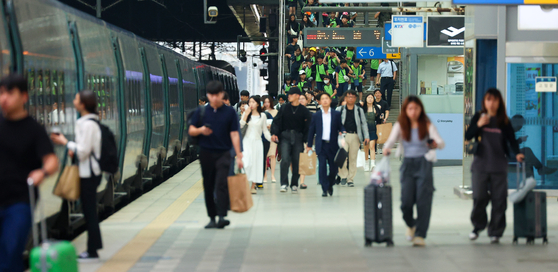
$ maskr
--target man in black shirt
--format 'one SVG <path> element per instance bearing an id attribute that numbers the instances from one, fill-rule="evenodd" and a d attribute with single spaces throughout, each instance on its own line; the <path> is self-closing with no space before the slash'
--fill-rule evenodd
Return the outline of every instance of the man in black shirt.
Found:
<path id="1" fill-rule="evenodd" d="M 200 156 L 200 160 L 202 171 L 204 190 L 206 209 L 211 221 L 204 228 L 223 228 L 231 223 L 226 219 L 229 202 L 227 186 L 227 179 L 231 162 L 231 149 L 233 146 L 236 153 L 236 158 L 239 169 L 243 167 L 241 147 L 240 146 L 239 123 L 235 110 L 231 107 L 224 105 L 223 101 L 224 93 L 223 85 L 218 81 L 210 81 L 207 86 L 207 94 L 209 101 L 209 105 L 204 107 L 205 113 L 202 120 L 199 120 L 200 116 L 200 109 L 198 108 L 192 117 L 191 124 L 197 124 L 189 126 L 189 134 L 192 136 L 199 136 Z M 216 224 L 215 217 L 219 215 L 219 220 Z"/>
<path id="2" fill-rule="evenodd" d="M 288 94 L 288 99 L 290 103 L 283 105 L 273 121 L 271 129 L 272 141 L 279 142 L 282 159 L 281 162 L 281 192 L 286 192 L 289 186 L 288 177 L 289 168 L 292 162 L 292 172 L 291 189 L 293 193 L 297 193 L 298 188 L 299 170 L 299 156 L 303 151 L 303 145 L 304 141 L 307 137 L 311 117 L 310 113 L 306 107 L 300 105 L 299 100 L 301 93 L 298 87 L 292 87 Z"/>
<path id="3" fill-rule="evenodd" d="M 380 109 L 380 113 L 376 115 L 376 121 L 378 124 L 382 124 L 386 123 L 389 116 L 390 108 L 387 102 L 383 99 L 382 98 L 382 94 L 380 90 L 381 89 L 376 89 L 374 94 L 375 100 L 374 104 Z"/>
<path id="4" fill-rule="evenodd" d="M 0 107 L 2 111 L 0 118 L 0 228 L 0 271 L 24 271 L 22 255 L 25 248 L 32 221 L 28 185 L 28 180 L 33 182 L 35 186 L 40 185 L 46 177 L 55 173 L 58 169 L 58 160 L 54 152 L 52 144 L 44 128 L 29 115 L 24 106 L 29 98 L 27 87 L 27 81 L 24 77 L 17 75 L 10 75 L 0 80 Z"/>

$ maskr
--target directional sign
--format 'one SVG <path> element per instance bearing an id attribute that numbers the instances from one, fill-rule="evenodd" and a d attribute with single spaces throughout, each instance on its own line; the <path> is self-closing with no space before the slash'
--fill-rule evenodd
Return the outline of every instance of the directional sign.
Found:
<path id="1" fill-rule="evenodd" d="M 388 59 L 400 59 L 401 57 L 401 53 L 396 53 L 398 54 L 387 54 L 386 57 Z"/>
<path id="2" fill-rule="evenodd" d="M 384 59 L 386 58 L 386 54 L 382 53 L 382 47 L 357 47 L 356 51 L 358 60 L 359 59 Z"/>
<path id="3" fill-rule="evenodd" d="M 385 35 L 384 39 L 389 41 L 392 40 L 392 35 L 393 31 L 392 27 L 392 23 L 385 23 L 384 26 L 384 31 Z M 424 26 L 424 41 L 428 40 L 427 39 L 427 24 L 425 21 Z"/>
<path id="4" fill-rule="evenodd" d="M 423 16 L 401 15 L 392 15 L 392 45 L 399 47 L 424 47 L 424 21 Z"/>
<path id="5" fill-rule="evenodd" d="M 399 53 L 399 48 L 397 47 L 391 47 L 391 41 L 383 40 L 382 40 L 382 52 L 385 54 L 395 54 Z"/>

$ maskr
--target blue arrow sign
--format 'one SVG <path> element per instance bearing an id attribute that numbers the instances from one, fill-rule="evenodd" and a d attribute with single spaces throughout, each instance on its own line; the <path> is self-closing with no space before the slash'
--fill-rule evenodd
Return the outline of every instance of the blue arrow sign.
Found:
<path id="1" fill-rule="evenodd" d="M 382 47 L 358 47 L 356 48 L 357 58 L 360 59 L 384 59 L 387 57 L 386 54 L 382 53 Z"/>

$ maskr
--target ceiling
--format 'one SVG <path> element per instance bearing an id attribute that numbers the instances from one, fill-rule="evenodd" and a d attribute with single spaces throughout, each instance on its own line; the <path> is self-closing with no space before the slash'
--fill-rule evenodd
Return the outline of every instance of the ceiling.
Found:
<path id="1" fill-rule="evenodd" d="M 203 0 L 102 0 L 102 7 L 106 8 L 101 14 L 101 19 L 119 27 L 132 32 L 145 39 L 161 41 L 212 42 L 236 42 L 238 35 L 246 36 L 246 32 L 231 8 L 227 4 L 227 0 L 208 0 L 208 6 L 218 6 L 219 14 L 217 24 L 204 24 Z M 61 0 L 59 1 L 94 16 L 96 12 L 93 8 L 96 4 L 96 0 Z M 252 11 L 249 6 L 246 12 L 246 20 L 250 26 L 249 18 L 253 20 L 251 24 L 256 24 Z"/>

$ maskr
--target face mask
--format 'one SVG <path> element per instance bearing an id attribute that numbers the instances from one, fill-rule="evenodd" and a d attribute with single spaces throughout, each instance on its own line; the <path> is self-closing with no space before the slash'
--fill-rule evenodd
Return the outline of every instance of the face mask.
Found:
<path id="1" fill-rule="evenodd" d="M 328 80 L 324 80 L 324 84 L 329 84 L 329 81 Z"/>

